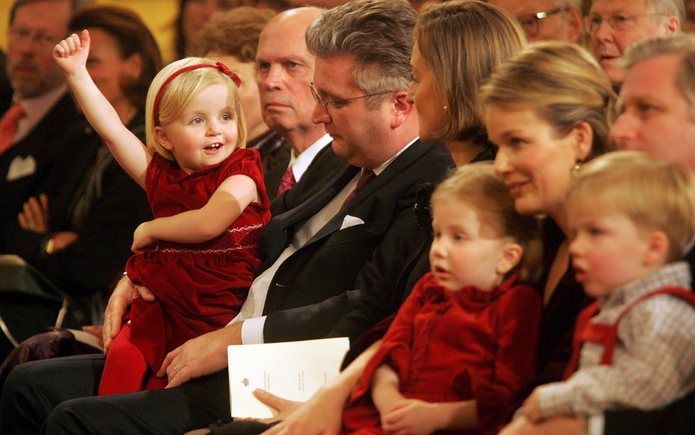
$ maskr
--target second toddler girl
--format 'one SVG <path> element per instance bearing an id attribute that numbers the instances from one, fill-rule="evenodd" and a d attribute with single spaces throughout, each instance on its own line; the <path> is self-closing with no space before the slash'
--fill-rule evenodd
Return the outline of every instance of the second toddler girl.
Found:
<path id="1" fill-rule="evenodd" d="M 167 380 L 152 376 L 161 367 L 165 355 L 189 339 L 225 326 L 239 311 L 259 265 L 257 240 L 263 226 L 270 218 L 258 153 L 244 148 L 246 132 L 237 91 L 240 79 L 224 65 L 199 58 L 188 58 L 169 64 L 155 78 L 147 95 L 147 147 L 121 124 L 113 109 L 94 84 L 85 67 L 89 49 L 89 33 L 84 31 L 81 38 L 74 34 L 56 46 L 53 56 L 65 72 L 69 84 L 90 123 L 106 142 L 117 161 L 147 192 L 155 220 L 141 224 L 134 233 L 133 250 L 139 254 L 129 259 L 126 270 L 133 283 L 147 287 L 157 296 L 153 303 L 136 297 L 131 307 L 130 323 L 123 328 L 110 347 L 99 390 L 100 395 L 165 387 Z"/>
<path id="2" fill-rule="evenodd" d="M 343 431 L 370 433 L 426 433 L 449 429 L 496 433 L 519 390 L 534 375 L 536 342 L 541 312 L 541 299 L 538 291 L 523 283 L 532 281 L 540 275 L 541 244 L 535 218 L 516 214 L 511 195 L 488 162 L 462 166 L 437 188 L 432 198 L 434 236 L 430 252 L 431 271 L 418 282 L 395 318 L 376 353 L 367 365 L 343 413 Z"/>

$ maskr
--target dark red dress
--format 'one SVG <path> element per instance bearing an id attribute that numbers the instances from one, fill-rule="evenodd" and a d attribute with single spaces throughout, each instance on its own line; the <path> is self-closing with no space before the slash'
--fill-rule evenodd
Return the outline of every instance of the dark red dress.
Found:
<path id="1" fill-rule="evenodd" d="M 512 277 L 490 292 L 473 287 L 468 287 L 452 293 L 438 285 L 431 274 L 426 274 L 416 285 L 389 328 L 378 350 L 366 367 L 343 412 L 343 433 L 356 432 L 374 434 L 382 433 L 379 414 L 371 399 L 370 385 L 376 369 L 383 364 L 389 364 L 398 374 L 400 391 L 406 397 L 432 402 L 450 402 L 474 399 L 477 403 L 478 420 L 481 431 L 472 433 L 497 433 L 507 413 L 507 409 L 524 383 L 534 376 L 537 335 L 542 307 L 541 297 L 535 289 L 517 282 L 516 277 Z"/>
<path id="2" fill-rule="evenodd" d="M 156 378 L 152 375 L 159 369 L 166 354 L 190 339 L 223 327 L 236 316 L 242 306 L 260 263 L 257 244 L 261 230 L 270 218 L 269 203 L 265 190 L 259 155 L 256 150 L 240 149 L 218 164 L 202 168 L 190 174 L 183 172 L 176 163 L 155 155 L 147 169 L 146 184 L 148 197 L 154 217 L 166 217 L 203 207 L 221 183 L 232 175 L 243 174 L 254 180 L 258 189 L 259 201 L 249 204 L 242 213 L 224 233 L 206 242 L 198 244 L 184 244 L 159 241 L 154 249 L 131 257 L 126 267 L 129 278 L 136 284 L 149 288 L 156 296 L 156 302 L 146 302 L 141 299 L 134 299 L 130 313 L 130 322 L 117 336 L 108 353 L 98 394 L 111 394 L 161 388 L 166 385 L 166 378 Z"/>

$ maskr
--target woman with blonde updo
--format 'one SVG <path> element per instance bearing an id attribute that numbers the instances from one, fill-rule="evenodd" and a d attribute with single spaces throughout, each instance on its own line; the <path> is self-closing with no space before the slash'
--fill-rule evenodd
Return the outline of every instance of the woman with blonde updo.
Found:
<path id="1" fill-rule="evenodd" d="M 608 149 L 608 131 L 612 122 L 616 97 L 607 76 L 588 52 L 576 45 L 558 42 L 535 43 L 501 66 L 481 90 L 485 123 L 491 141 L 499 147 L 494 168 L 504 180 L 513 197 L 518 212 L 540 216 L 543 220 L 546 271 L 539 285 L 543 292 L 544 309 L 539 338 L 537 368 L 540 375 L 535 384 L 560 380 L 571 353 L 571 338 L 577 313 L 589 302 L 569 267 L 567 217 L 565 209 L 565 194 L 573 173 L 586 161 Z"/>

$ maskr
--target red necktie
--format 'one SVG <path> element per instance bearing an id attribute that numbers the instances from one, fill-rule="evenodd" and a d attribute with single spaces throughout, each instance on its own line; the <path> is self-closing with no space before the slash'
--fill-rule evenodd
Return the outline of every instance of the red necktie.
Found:
<path id="1" fill-rule="evenodd" d="M 292 169 L 290 165 L 283 175 L 277 192 L 277 196 L 281 195 L 286 191 L 293 187 L 296 182 Z"/>
<path id="2" fill-rule="evenodd" d="M 17 129 L 18 123 L 21 118 L 25 116 L 25 112 L 19 104 L 15 103 L 9 108 L 0 121 L 0 155 L 2 154 L 10 148 Z"/>
<path id="3" fill-rule="evenodd" d="M 376 174 L 372 170 L 368 170 L 364 169 L 354 189 L 346 198 L 341 208 L 341 210 L 345 208 L 360 192 L 370 181 L 376 177 Z"/>

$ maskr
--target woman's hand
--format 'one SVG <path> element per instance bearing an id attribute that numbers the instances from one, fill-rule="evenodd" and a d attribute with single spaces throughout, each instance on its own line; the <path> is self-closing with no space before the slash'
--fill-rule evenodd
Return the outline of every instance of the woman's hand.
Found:
<path id="1" fill-rule="evenodd" d="M 538 387 L 532 393 L 526 400 L 522 406 L 521 411 L 528 420 L 533 423 L 538 423 L 542 421 L 543 417 L 541 412 L 539 400 L 540 395 Z"/>
<path id="2" fill-rule="evenodd" d="M 264 432 L 264 435 L 335 435 L 339 433 L 341 426 L 341 421 L 342 411 L 345 401 L 345 395 L 330 388 L 325 387 L 320 389 L 307 401 L 301 404 L 293 411 L 283 421 Z"/>
<path id="3" fill-rule="evenodd" d="M 34 197 L 30 197 L 24 204 L 22 210 L 18 215 L 18 221 L 20 226 L 23 230 L 33 232 L 39 234 L 47 234 L 49 231 L 49 205 L 47 196 L 44 194 L 40 194 L 38 198 Z"/>
<path id="4" fill-rule="evenodd" d="M 283 420 L 289 417 L 303 402 L 297 402 L 282 398 L 262 389 L 255 389 L 253 394 L 259 401 L 272 408 L 277 412 L 273 417 L 262 419 L 258 419 L 258 421 L 268 424 Z"/>
<path id="5" fill-rule="evenodd" d="M 157 241 L 155 238 L 151 237 L 149 229 L 152 221 L 148 221 L 140 224 L 136 229 L 133 236 L 133 243 L 131 247 L 133 253 L 140 254 L 146 251 L 145 248 L 153 244 Z"/>
<path id="6" fill-rule="evenodd" d="M 88 30 L 83 30 L 80 37 L 76 34 L 72 34 L 67 38 L 58 43 L 54 48 L 53 53 L 53 57 L 66 75 L 72 75 L 78 70 L 82 69 L 86 70 L 86 63 L 89 55 L 90 39 Z"/>
<path id="7" fill-rule="evenodd" d="M 499 435 L 555 435 L 559 434 L 566 435 L 580 435 L 585 433 L 586 419 L 582 417 L 572 417 L 556 416 L 537 424 L 532 423 L 523 415 L 516 418 L 501 431 Z"/>

